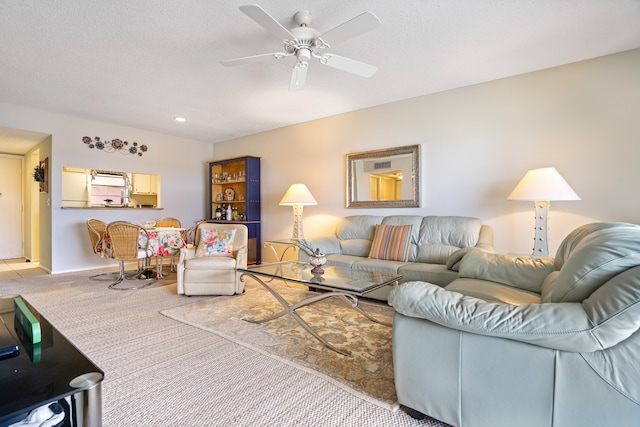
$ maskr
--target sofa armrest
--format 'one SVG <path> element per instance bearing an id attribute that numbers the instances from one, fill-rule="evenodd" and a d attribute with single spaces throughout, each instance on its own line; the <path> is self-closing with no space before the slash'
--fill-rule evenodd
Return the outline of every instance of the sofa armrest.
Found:
<path id="1" fill-rule="evenodd" d="M 247 248 L 245 247 L 241 247 L 243 248 L 238 249 L 235 255 L 236 264 L 236 268 L 246 268 L 248 263 L 247 256 Z"/>
<path id="2" fill-rule="evenodd" d="M 185 262 L 190 259 L 195 258 L 195 254 L 196 248 L 192 245 L 180 249 L 180 254 L 178 262 L 176 267 L 177 279 L 177 293 L 182 295 L 185 294 L 184 285 Z"/>
<path id="3" fill-rule="evenodd" d="M 471 250 L 464 255 L 459 264 L 459 277 L 485 280 L 499 283 L 540 294 L 544 280 L 554 270 L 554 258 L 541 258 L 519 257 L 501 254 L 488 253 L 480 250 Z"/>
<path id="4" fill-rule="evenodd" d="M 487 225 L 482 225 L 480 229 L 478 241 L 475 246 L 475 247 L 483 250 L 489 252 L 494 252 L 494 231 L 492 227 Z"/>
<path id="5" fill-rule="evenodd" d="M 573 352 L 590 352 L 606 348 L 594 332 L 599 326 L 592 323 L 580 303 L 527 304 L 518 306 L 500 303 L 492 303 L 444 289 L 439 286 L 423 282 L 405 282 L 394 288 L 389 295 L 389 305 L 393 306 L 397 313 L 414 318 L 425 319 L 449 328 L 476 334 L 510 339 L 548 348 Z M 608 342 L 606 346 L 612 346 L 628 337 L 621 333 L 615 342 Z"/>
<path id="6" fill-rule="evenodd" d="M 180 256 L 178 262 L 178 264 L 182 264 L 187 260 L 193 258 L 195 258 L 195 253 L 196 249 L 195 246 L 191 245 L 180 249 Z"/>

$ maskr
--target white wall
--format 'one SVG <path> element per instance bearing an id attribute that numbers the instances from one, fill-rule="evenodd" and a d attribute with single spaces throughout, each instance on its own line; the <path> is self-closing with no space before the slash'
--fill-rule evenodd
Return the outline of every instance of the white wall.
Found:
<path id="1" fill-rule="evenodd" d="M 84 221 L 91 216 L 107 221 L 122 219 L 139 222 L 164 216 L 178 217 L 187 227 L 205 216 L 207 161 L 249 154 L 262 157 L 262 197 L 263 239 L 291 237 L 292 208 L 277 205 L 290 183 L 305 182 L 320 204 L 304 208 L 305 235 L 311 237 L 333 232 L 337 219 L 346 215 L 369 214 L 469 215 L 478 217 L 495 228 L 497 252 L 529 253 L 533 243 L 533 204 L 505 200 L 527 169 L 554 165 L 580 195 L 583 201 L 553 202 L 551 209 L 551 249 L 553 253 L 564 236 L 576 226 L 593 221 L 617 221 L 640 222 L 640 200 L 637 195 L 640 123 L 640 49 L 624 53 L 386 105 L 211 145 L 203 142 L 19 106 L 0 103 L 0 126 L 52 134 L 51 153 L 42 153 L 49 157 L 50 193 L 40 198 L 49 229 L 41 233 L 41 252 L 50 258 L 42 264 L 56 273 L 111 264 L 91 254 Z M 421 143 L 422 161 L 422 207 L 401 209 L 345 209 L 345 157 L 347 153 Z M 61 169 L 63 165 L 161 174 L 163 211 L 81 210 L 61 209 Z M 84 135 L 123 139 L 147 144 L 150 150 L 141 157 L 89 150 L 80 140 Z"/>
<path id="2" fill-rule="evenodd" d="M 41 196 L 41 227 L 43 217 L 46 225 L 41 228 L 40 263 L 54 273 L 108 265 L 112 265 L 113 261 L 102 260 L 91 252 L 85 221 L 92 216 L 107 222 L 115 220 L 126 220 L 138 223 L 167 216 L 178 218 L 187 228 L 205 217 L 205 184 L 207 180 L 207 162 L 211 160 L 211 144 L 193 140 L 97 121 L 47 112 L 26 107 L 0 103 L 0 126 L 52 134 L 51 153 L 41 153 L 41 157 L 49 157 L 49 193 Z M 162 203 L 163 210 L 121 210 L 61 209 L 61 174 L 62 166 L 72 166 L 156 174 L 161 175 Z M 109 153 L 88 148 L 82 141 L 84 135 L 112 139 L 117 138 L 146 145 L 150 148 L 143 156 Z"/>
<path id="3" fill-rule="evenodd" d="M 495 251 L 528 254 L 533 246 L 533 203 L 505 200 L 528 169 L 555 166 L 581 197 L 581 201 L 552 202 L 550 219 L 550 246 L 552 255 L 566 234 L 579 225 L 594 221 L 623 221 L 640 223 L 640 201 L 638 197 L 640 146 L 640 49 L 464 88 L 412 99 L 215 144 L 213 150 L 214 158 L 219 159 L 248 154 L 262 157 L 262 193 L 263 239 L 289 238 L 291 234 L 292 208 L 277 205 L 290 183 L 306 183 L 319 204 L 304 209 L 305 237 L 311 237 L 333 232 L 338 217 L 360 214 L 385 215 L 400 214 L 477 216 L 495 228 Z M 398 209 L 345 209 L 345 155 L 349 153 L 421 143 L 422 163 L 422 207 Z"/>

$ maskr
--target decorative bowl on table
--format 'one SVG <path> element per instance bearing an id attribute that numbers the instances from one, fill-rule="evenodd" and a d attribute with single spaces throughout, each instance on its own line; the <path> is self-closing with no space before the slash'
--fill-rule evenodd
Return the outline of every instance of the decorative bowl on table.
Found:
<path id="1" fill-rule="evenodd" d="M 311 272 L 314 274 L 320 274 L 324 273 L 322 266 L 326 264 L 327 260 L 324 254 L 323 255 L 320 251 L 318 247 L 313 254 L 309 256 L 309 262 L 312 267 Z"/>

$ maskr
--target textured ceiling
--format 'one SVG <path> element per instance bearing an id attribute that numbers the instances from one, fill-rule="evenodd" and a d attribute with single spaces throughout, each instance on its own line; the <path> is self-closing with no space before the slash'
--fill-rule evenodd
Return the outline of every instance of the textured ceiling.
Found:
<path id="1" fill-rule="evenodd" d="M 293 13 L 307 9 L 313 16 L 310 26 L 324 32 L 369 9 L 383 22 L 380 28 L 330 48 L 330 52 L 378 66 L 378 71 L 370 80 L 311 62 L 304 91 L 288 92 L 293 57 L 234 67 L 221 67 L 221 59 L 282 51 L 282 42 L 237 9 L 247 1 L 207 0 L 112 0 L 108 1 L 66 0 L 0 0 L 0 102 L 23 105 L 206 141 L 216 142 L 347 112 L 640 47 L 640 0 L 408 0 L 402 1 L 286 0 L 262 0 L 257 3 L 287 28 L 294 26 Z M 187 117 L 186 123 L 175 123 L 175 116 Z"/>

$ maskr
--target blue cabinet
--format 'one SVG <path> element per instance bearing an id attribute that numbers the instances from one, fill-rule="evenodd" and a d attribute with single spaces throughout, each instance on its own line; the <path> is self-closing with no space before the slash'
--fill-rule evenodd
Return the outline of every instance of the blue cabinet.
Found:
<path id="1" fill-rule="evenodd" d="M 248 227 L 249 235 L 248 262 L 252 265 L 261 263 L 260 206 L 260 157 L 246 156 L 236 158 L 213 161 L 209 163 L 209 176 L 210 188 L 208 204 L 209 209 L 207 222 L 243 223 Z"/>

